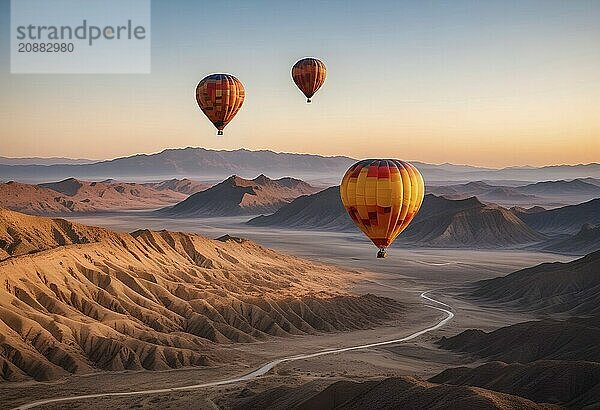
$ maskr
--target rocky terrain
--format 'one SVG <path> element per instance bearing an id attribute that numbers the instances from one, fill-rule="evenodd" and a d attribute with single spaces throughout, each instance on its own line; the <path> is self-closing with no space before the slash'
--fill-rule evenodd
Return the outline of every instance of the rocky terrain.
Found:
<path id="1" fill-rule="evenodd" d="M 551 409 L 560 407 L 547 404 L 539 404 L 527 399 L 508 394 L 476 387 L 438 384 L 407 376 L 363 381 L 342 380 L 331 384 L 322 390 L 311 382 L 298 387 L 289 387 L 283 386 L 246 398 L 239 399 L 232 408 L 281 410 L 286 409 L 391 409 L 538 409 Z"/>
<path id="2" fill-rule="evenodd" d="M 398 302 L 383 297 L 353 294 L 347 290 L 355 278 L 355 274 L 272 251 L 249 241 L 226 236 L 214 241 L 197 235 L 164 231 L 156 232 L 144 230 L 128 234 L 77 224 L 63 220 L 30 216 L 6 210 L 0 210 L 0 235 L 3 260 L 0 264 L 0 380 L 51 380 L 73 373 L 82 374 L 106 370 L 161 370 L 191 366 L 206 366 L 236 360 L 236 354 L 225 354 L 220 346 L 269 338 L 366 328 L 381 324 L 401 313 L 403 308 Z"/>
<path id="3" fill-rule="evenodd" d="M 544 263 L 534 267 L 528 268 L 500 277 L 475 283 L 470 293 L 470 297 L 483 301 L 502 304 L 529 311 L 538 311 L 548 313 L 556 313 L 586 315 L 600 314 L 600 251 L 596 251 L 583 257 L 567 263 Z"/>

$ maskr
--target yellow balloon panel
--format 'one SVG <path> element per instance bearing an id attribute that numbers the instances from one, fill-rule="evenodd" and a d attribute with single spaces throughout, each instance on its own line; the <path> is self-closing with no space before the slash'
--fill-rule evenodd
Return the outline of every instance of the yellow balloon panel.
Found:
<path id="1" fill-rule="evenodd" d="M 350 167 L 343 177 L 340 188 L 342 203 L 354 222 L 377 247 L 386 249 L 395 239 L 410 223 L 418 211 L 422 203 L 424 195 L 424 181 L 419 171 L 412 165 L 406 162 L 393 159 L 369 159 L 358 162 Z"/>

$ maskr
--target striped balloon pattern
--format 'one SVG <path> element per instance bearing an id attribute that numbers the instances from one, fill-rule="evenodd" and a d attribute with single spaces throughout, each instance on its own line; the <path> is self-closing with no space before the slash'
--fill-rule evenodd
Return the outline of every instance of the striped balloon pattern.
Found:
<path id="1" fill-rule="evenodd" d="M 211 74 L 200 81 L 196 89 L 196 99 L 199 106 L 203 112 L 218 130 L 218 135 L 222 135 L 225 127 L 234 117 L 240 109 L 245 99 L 245 92 L 243 84 L 235 76 L 228 74 Z"/>
<path id="2" fill-rule="evenodd" d="M 295 63 L 292 69 L 292 78 L 295 83 L 307 98 L 307 102 L 310 103 L 311 99 L 324 83 L 326 78 L 326 67 L 323 62 L 315 58 L 304 58 Z"/>
<path id="3" fill-rule="evenodd" d="M 394 159 L 366 159 L 356 163 L 347 170 L 341 182 L 340 192 L 343 205 L 354 222 L 361 230 L 385 255 L 385 250 L 409 224 L 415 216 L 420 208 L 424 197 L 424 180 L 419 171 L 410 163 Z"/>

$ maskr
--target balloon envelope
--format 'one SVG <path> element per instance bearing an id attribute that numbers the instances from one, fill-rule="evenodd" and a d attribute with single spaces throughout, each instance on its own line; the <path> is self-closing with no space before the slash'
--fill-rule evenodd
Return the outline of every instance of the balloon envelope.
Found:
<path id="1" fill-rule="evenodd" d="M 235 76 L 228 74 L 211 74 L 200 81 L 196 89 L 196 101 L 203 112 L 218 130 L 218 135 L 222 135 L 222 131 L 226 125 L 230 122 L 240 109 L 244 101 L 245 95 L 244 85 Z"/>
<path id="2" fill-rule="evenodd" d="M 295 63 L 292 69 L 292 77 L 294 82 L 307 98 L 307 102 L 311 102 L 310 99 L 324 83 L 326 76 L 326 67 L 324 63 L 318 59 L 314 58 L 304 58 Z"/>
<path id="3" fill-rule="evenodd" d="M 358 162 L 350 167 L 345 173 L 340 186 L 340 192 L 342 203 L 354 222 L 362 231 L 382 251 L 377 256 L 385 256 L 385 250 L 408 225 L 417 213 L 422 203 L 424 195 L 424 181 L 419 171 L 412 165 L 407 162 L 394 159 L 367 159 Z"/>

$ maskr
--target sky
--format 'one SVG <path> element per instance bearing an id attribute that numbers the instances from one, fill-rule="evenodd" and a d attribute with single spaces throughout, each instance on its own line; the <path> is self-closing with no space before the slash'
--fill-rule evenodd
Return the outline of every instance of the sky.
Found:
<path id="1" fill-rule="evenodd" d="M 406 159 L 435 163 L 457 163 L 495 167 L 600 162 L 600 1 L 327 1 L 214 1 L 152 0 L 151 36 L 152 46 L 151 74 L 49 75 L 10 74 L 9 34 L 10 26 L 10 0 L 0 0 L 0 156 L 21 157 L 40 156 L 103 159 L 193 145 L 216 149 L 269 149 L 275 151 Z M 247 97 L 240 111 L 220 138 L 195 103 L 195 85 L 206 75 L 216 72 L 232 73 L 244 83 Z M 327 80 L 310 105 L 292 82 L 289 69 L 300 57 L 316 56 L 327 64 Z"/>

